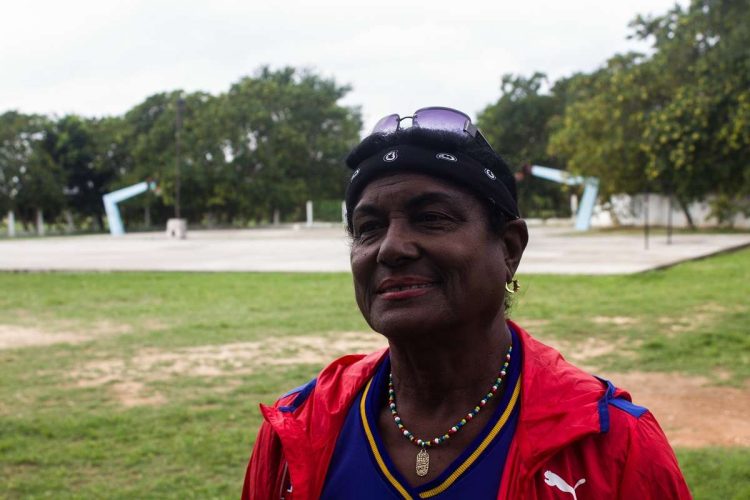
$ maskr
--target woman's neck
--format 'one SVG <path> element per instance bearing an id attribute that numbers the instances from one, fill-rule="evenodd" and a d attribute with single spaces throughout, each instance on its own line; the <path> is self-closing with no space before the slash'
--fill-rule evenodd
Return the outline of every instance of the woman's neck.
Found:
<path id="1" fill-rule="evenodd" d="M 497 376 L 511 342 L 511 336 L 503 319 L 501 324 L 483 332 L 471 331 L 436 332 L 428 338 L 389 340 L 393 380 L 400 411 L 409 412 L 416 410 L 420 413 L 430 411 L 441 413 L 441 408 L 448 412 L 455 412 L 457 405 L 469 407 L 476 404 L 479 391 L 486 391 Z"/>

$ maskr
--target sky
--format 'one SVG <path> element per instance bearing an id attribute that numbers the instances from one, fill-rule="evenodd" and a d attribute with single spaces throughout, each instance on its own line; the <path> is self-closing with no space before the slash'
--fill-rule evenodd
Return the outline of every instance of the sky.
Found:
<path id="1" fill-rule="evenodd" d="M 354 1 L 214 0 L 210 1 L 4 0 L 0 20 L 0 113 L 10 110 L 55 115 L 75 113 L 87 116 L 120 115 L 152 94 L 176 89 L 222 93 L 243 76 L 253 75 L 261 65 L 305 67 L 352 89 L 341 103 L 361 107 L 366 131 L 382 116 L 395 112 L 406 115 L 421 107 L 437 105 L 458 108 L 473 116 L 500 97 L 500 78 L 505 73 L 529 75 L 538 70 L 547 74 L 551 81 L 578 71 L 593 71 L 618 51 L 649 51 L 646 43 L 628 39 L 628 23 L 638 14 L 663 14 L 675 4 L 676 0 L 552 0 L 449 2 L 443 0 L 358 2 Z"/>

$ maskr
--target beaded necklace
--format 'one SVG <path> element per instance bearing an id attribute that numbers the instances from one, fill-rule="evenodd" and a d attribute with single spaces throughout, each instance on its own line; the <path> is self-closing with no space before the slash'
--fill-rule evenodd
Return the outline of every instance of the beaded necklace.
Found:
<path id="1" fill-rule="evenodd" d="M 426 476 L 429 471 L 429 454 L 426 449 L 438 446 L 449 440 L 452 436 L 458 432 L 482 410 L 490 399 L 495 396 L 501 386 L 511 359 L 512 345 L 510 345 L 505 356 L 505 361 L 496 379 L 487 394 L 480 400 L 478 404 L 444 434 L 431 439 L 425 440 L 418 438 L 404 426 L 402 420 L 397 411 L 392 372 L 389 374 L 388 393 L 388 405 L 400 432 L 412 443 L 421 448 L 416 457 L 416 474 L 421 477 Z"/>

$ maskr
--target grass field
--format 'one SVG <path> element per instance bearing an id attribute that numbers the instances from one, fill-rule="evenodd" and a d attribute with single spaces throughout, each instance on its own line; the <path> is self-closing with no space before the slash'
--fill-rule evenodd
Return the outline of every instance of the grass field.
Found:
<path id="1" fill-rule="evenodd" d="M 350 278 L 347 274 L 62 273 L 58 274 L 0 274 L 0 338 L 9 339 L 0 351 L 0 498 L 237 498 L 260 417 L 256 406 L 309 379 L 337 352 L 374 346 L 378 336 L 353 333 L 368 331 L 353 302 Z M 618 349 L 588 360 L 591 364 L 613 371 L 664 371 L 703 376 L 718 386 L 746 388 L 750 374 L 750 250 L 681 265 L 667 270 L 625 277 L 535 276 L 521 277 L 523 288 L 511 316 L 547 337 L 575 343 L 591 336 Z M 695 498 L 750 498 L 750 448 L 704 448 L 676 450 Z"/>

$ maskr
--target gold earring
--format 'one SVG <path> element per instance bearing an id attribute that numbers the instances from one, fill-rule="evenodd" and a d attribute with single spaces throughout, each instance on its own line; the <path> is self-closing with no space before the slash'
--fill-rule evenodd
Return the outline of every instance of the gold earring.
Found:
<path id="1" fill-rule="evenodd" d="M 513 294 L 517 292 L 520 288 L 520 285 L 517 279 L 512 279 L 511 282 L 506 283 L 505 285 L 505 289 L 508 293 Z M 508 285 L 512 283 L 513 286 L 512 289 Z"/>

